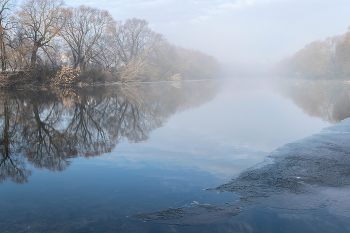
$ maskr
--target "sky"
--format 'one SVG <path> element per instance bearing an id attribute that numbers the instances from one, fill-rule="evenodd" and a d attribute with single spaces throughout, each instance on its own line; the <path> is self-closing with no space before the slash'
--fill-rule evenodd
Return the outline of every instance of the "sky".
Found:
<path id="1" fill-rule="evenodd" d="M 134 17 L 147 20 L 151 28 L 155 31 L 162 34 L 173 44 L 187 48 L 199 50 L 215 57 L 221 63 L 246 62 L 273 63 L 291 55 L 301 49 L 310 42 L 345 33 L 350 25 L 350 0 L 210 0 L 122 0 L 98 0 L 72 0 L 65 3 L 69 6 L 78 6 L 83 4 L 101 9 L 109 10 L 115 20 L 119 21 Z"/>

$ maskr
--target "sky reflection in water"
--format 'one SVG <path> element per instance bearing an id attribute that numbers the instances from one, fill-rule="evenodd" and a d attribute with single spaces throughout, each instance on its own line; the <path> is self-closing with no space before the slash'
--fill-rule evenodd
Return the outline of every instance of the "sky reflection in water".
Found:
<path id="1" fill-rule="evenodd" d="M 148 232 L 163 232 L 175 230 L 181 232 L 205 232 L 234 230 L 244 232 L 254 232 L 267 227 L 273 233 L 282 227 L 286 233 L 303 227 L 311 232 L 347 229 L 340 219 L 329 219 L 329 212 L 320 208 L 316 213 L 309 210 L 273 210 L 245 206 L 239 214 L 230 220 L 203 227 L 182 227 L 130 221 L 126 217 L 140 212 L 144 213 L 187 205 L 196 207 L 195 201 L 201 204 L 221 205 L 239 200 L 237 194 L 224 192 L 219 194 L 214 191 L 202 191 L 206 188 L 214 188 L 226 183 L 240 172 L 262 161 L 268 153 L 286 144 L 319 132 L 324 128 L 347 117 L 344 105 L 348 106 L 348 87 L 340 82 L 328 81 L 316 82 L 292 80 L 228 80 L 213 82 L 184 83 L 179 87 L 172 84 L 150 84 L 107 87 L 92 90 L 44 91 L 25 93 L 5 93 L 3 98 L 2 125 L 2 153 L 0 195 L 0 228 L 2 232 Z"/>

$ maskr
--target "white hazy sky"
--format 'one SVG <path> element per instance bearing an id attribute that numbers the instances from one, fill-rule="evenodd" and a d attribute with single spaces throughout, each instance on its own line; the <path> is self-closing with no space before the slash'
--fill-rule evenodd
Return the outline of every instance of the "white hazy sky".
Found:
<path id="1" fill-rule="evenodd" d="M 172 43 L 188 48 L 199 50 L 214 56 L 221 62 L 251 61 L 268 62 L 274 62 L 297 51 L 309 42 L 331 36 L 345 33 L 350 23 L 350 0 L 344 0 L 144 0 L 122 0 L 98 0 L 73 0 L 65 2 L 71 6 L 77 6 L 83 4 L 102 9 L 109 10 L 116 20 L 123 20 L 134 17 L 147 20 L 153 30 L 162 34 Z"/>

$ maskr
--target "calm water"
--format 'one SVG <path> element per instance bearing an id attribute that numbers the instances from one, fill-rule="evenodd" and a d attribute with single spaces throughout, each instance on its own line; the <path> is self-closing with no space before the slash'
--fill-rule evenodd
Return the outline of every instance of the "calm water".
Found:
<path id="1" fill-rule="evenodd" d="M 78 89 L 42 89 L 0 93 L 1 134 L 0 193 L 0 232 L 350 232 L 350 186 L 349 155 L 350 121 L 345 119 L 350 116 L 350 85 L 335 81 L 317 81 L 262 79 L 231 80 L 106 86 Z"/>

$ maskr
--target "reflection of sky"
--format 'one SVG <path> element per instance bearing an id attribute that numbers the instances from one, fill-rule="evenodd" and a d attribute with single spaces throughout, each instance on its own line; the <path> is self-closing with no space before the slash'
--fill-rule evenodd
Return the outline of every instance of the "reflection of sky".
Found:
<path id="1" fill-rule="evenodd" d="M 256 80 L 246 81 L 231 81 L 225 84 L 223 90 L 213 101 L 195 109 L 189 110 L 171 117 L 164 127 L 157 129 L 150 134 L 150 139 L 146 142 L 135 144 L 124 142 L 118 144 L 114 152 L 101 158 L 115 161 L 124 166 L 133 166 L 146 161 L 160 162 L 164 165 L 175 165 L 193 167 L 200 171 L 207 171 L 219 176 L 228 177 L 259 162 L 263 161 L 265 155 L 283 145 L 319 132 L 323 128 L 330 125 L 317 118 L 312 118 L 304 113 L 289 100 L 283 98 L 271 89 L 266 82 Z M 132 165 L 125 162 L 132 161 Z"/>
<path id="2" fill-rule="evenodd" d="M 172 206 L 176 208 L 194 202 L 218 204 L 235 201 L 238 196 L 227 193 L 219 195 L 215 192 L 204 191 L 203 189 L 221 184 L 222 180 L 217 179 L 207 172 L 199 172 L 192 169 L 185 169 L 174 166 L 170 169 L 155 167 L 154 163 L 143 163 L 144 167 L 136 169 L 117 167 L 112 163 L 94 159 L 77 158 L 70 168 L 61 173 L 44 170 L 35 171 L 29 179 L 29 184 L 20 185 L 9 182 L 5 182 L 0 185 L 0 232 L 58 232 L 107 232 L 173 232 L 173 227 L 140 223 L 130 221 L 125 217 L 140 212 L 154 211 Z M 209 229 L 193 232 L 216 232 Z M 188 232 L 185 227 L 176 232 Z"/>
<path id="3" fill-rule="evenodd" d="M 20 185 L 7 181 L 0 184 L 0 232 L 53 232 L 59 229 L 63 232 L 217 232 L 237 231 L 242 232 L 258 232 L 262 229 L 271 229 L 270 232 L 280 232 L 280 229 L 294 228 L 286 232 L 299 232 L 308 229 L 325 229 L 325 233 L 333 229 L 337 232 L 345 232 L 340 224 L 332 225 L 325 221 L 327 218 L 314 211 L 290 213 L 280 209 L 281 217 L 271 210 L 265 210 L 245 208 L 239 215 L 229 220 L 208 226 L 193 228 L 130 221 L 125 217 L 136 213 L 155 211 L 171 207 L 176 208 L 194 202 L 216 204 L 230 203 L 237 201 L 237 194 L 202 190 L 215 187 L 230 180 L 233 175 L 263 160 L 267 153 L 285 144 L 318 132 L 329 124 L 305 114 L 288 99 L 284 99 L 270 88 L 267 81 L 247 80 L 236 80 L 225 83 L 222 90 L 214 100 L 199 107 L 172 116 L 164 126 L 153 131 L 146 142 L 136 143 L 120 142 L 112 152 L 98 157 L 73 159 L 73 163 L 64 172 L 51 172 L 45 169 L 36 169 L 28 165 L 34 171 L 27 184 Z M 332 197 L 343 200 L 347 193 L 337 192 Z M 302 220 L 288 219 L 292 216 L 302 216 Z M 333 213 L 340 208 L 332 208 Z"/>

